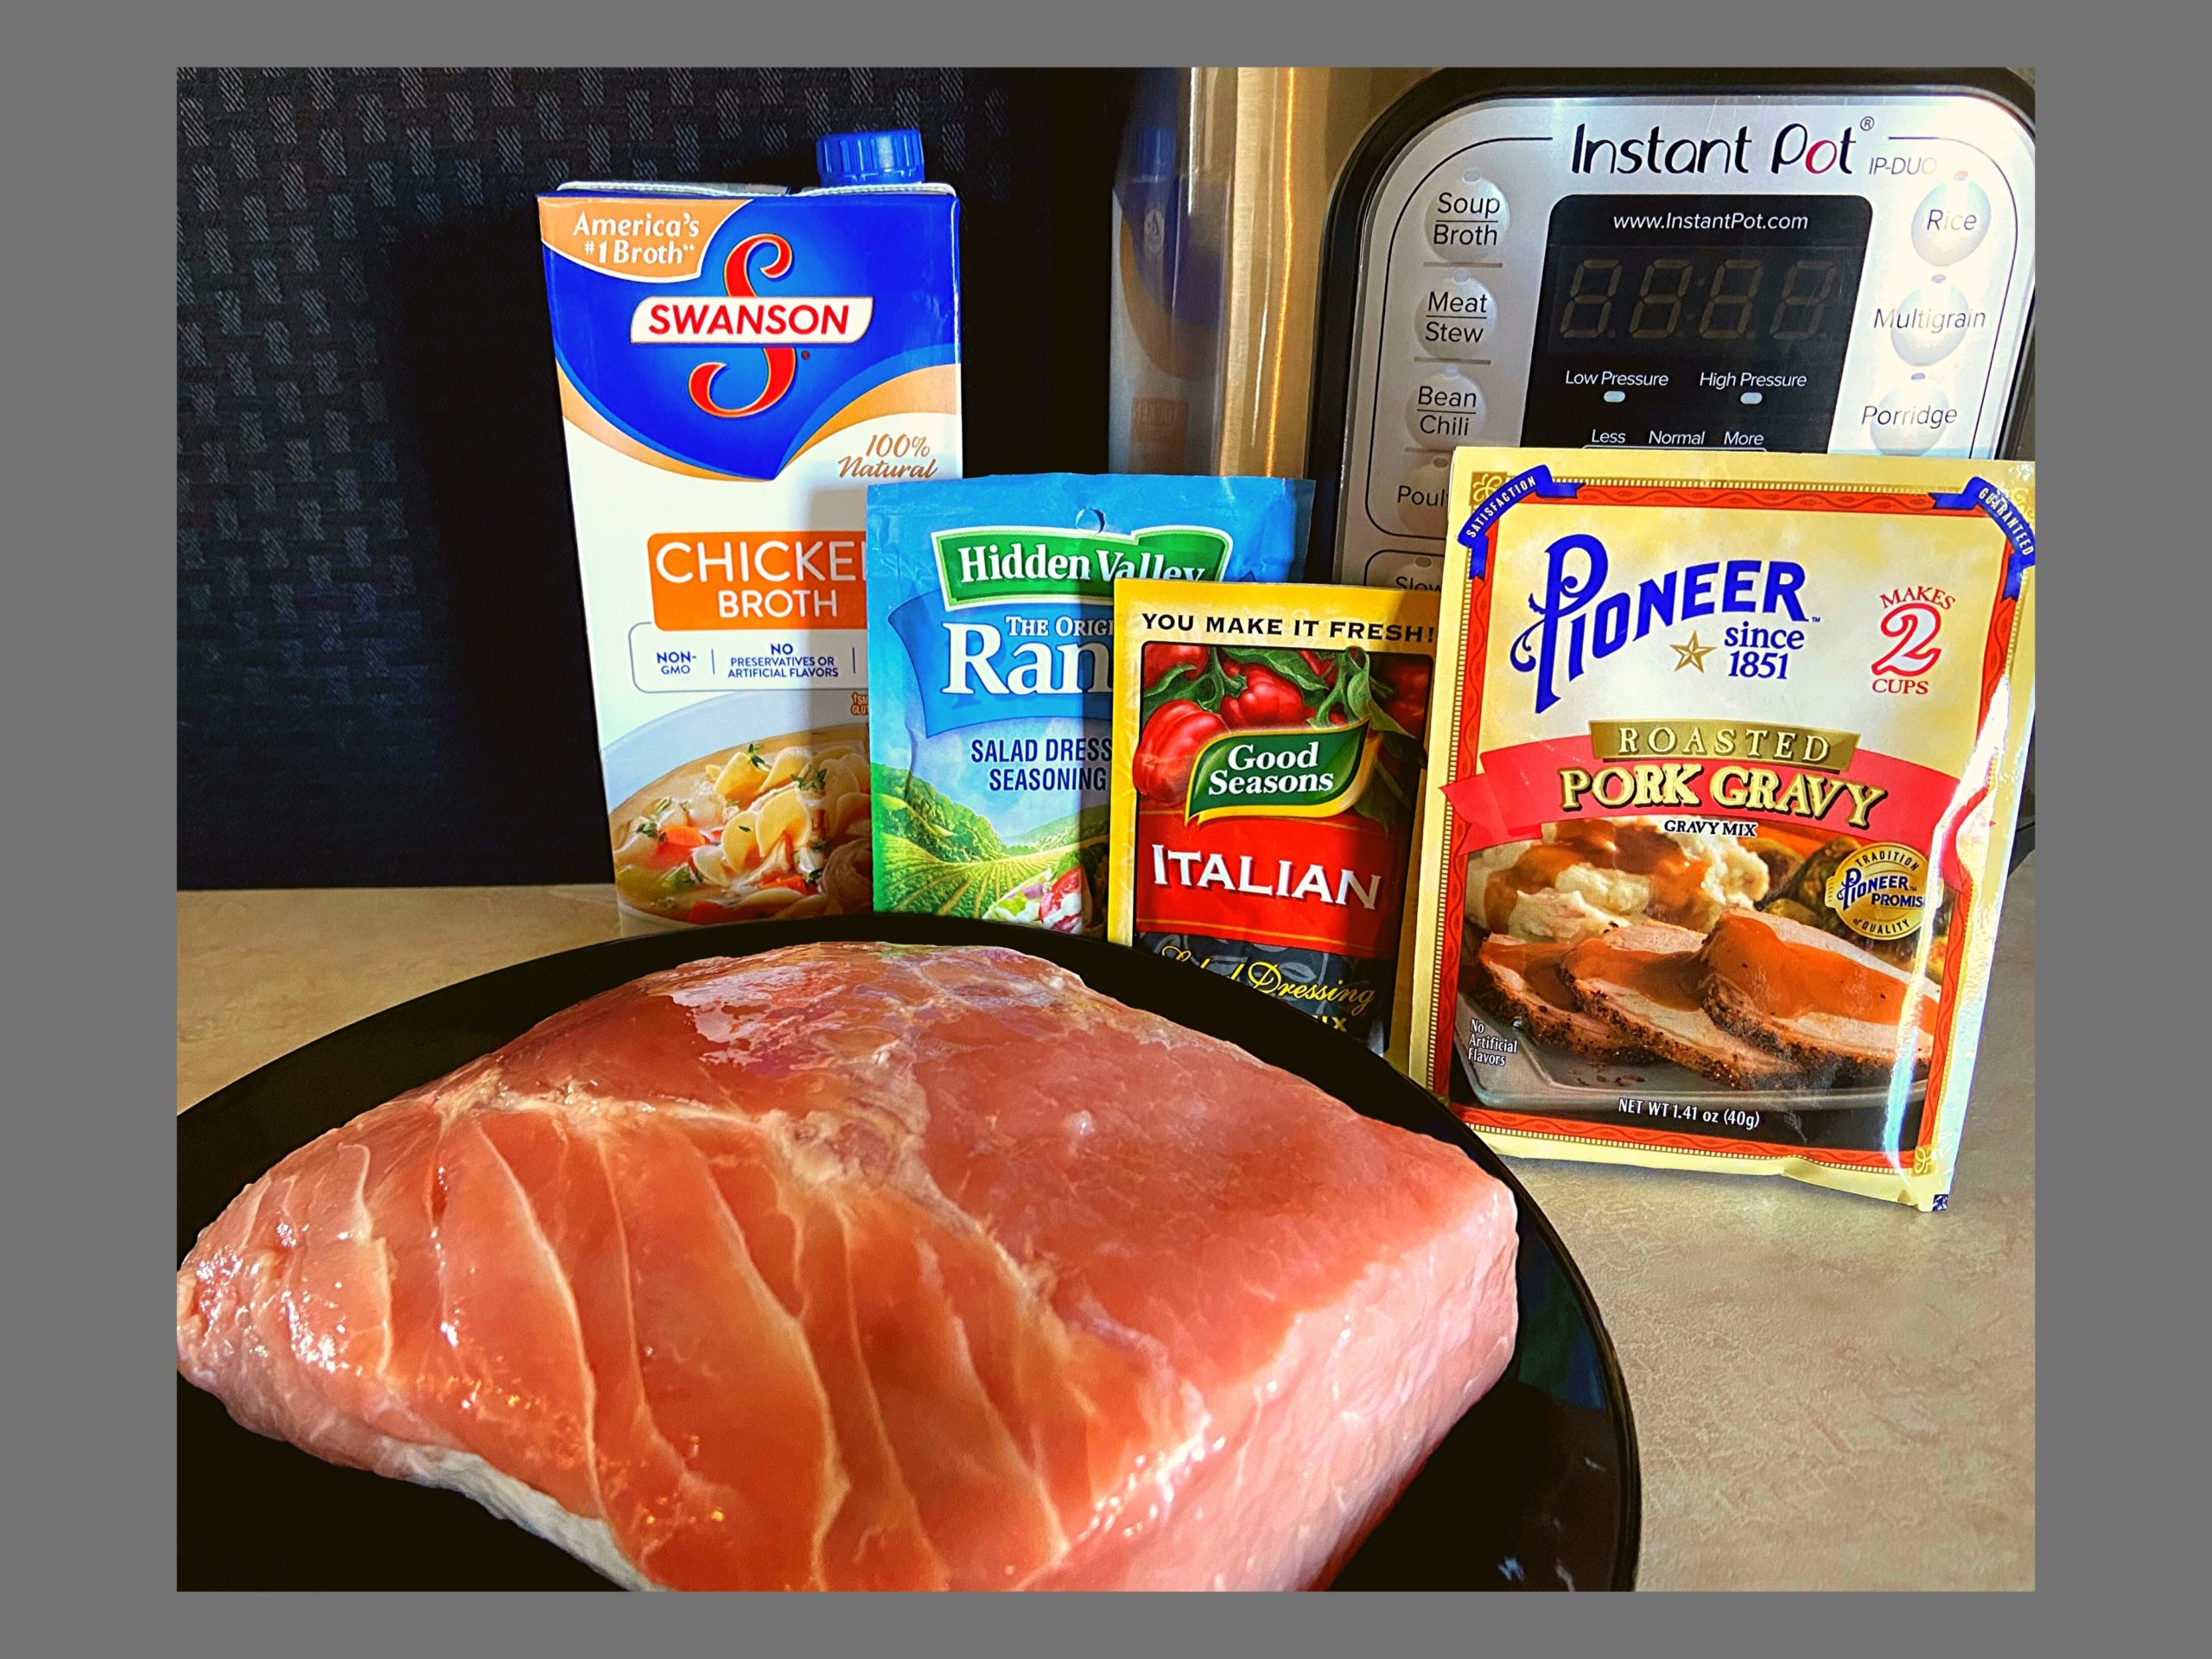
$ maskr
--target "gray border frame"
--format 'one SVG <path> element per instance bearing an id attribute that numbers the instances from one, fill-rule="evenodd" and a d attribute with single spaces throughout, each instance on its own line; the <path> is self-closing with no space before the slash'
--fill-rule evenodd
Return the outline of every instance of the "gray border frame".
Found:
<path id="1" fill-rule="evenodd" d="M 1797 1649 L 2012 1646 L 2032 1629 L 2069 1643 L 2180 1612 L 2202 1535 L 2183 1452 L 2201 1441 L 2196 1382 L 2173 1328 L 2202 1297 L 2172 1277 L 2201 1257 L 2202 1080 L 2179 1065 L 2174 1035 L 2200 1029 L 2188 828 L 2202 791 L 2195 716 L 2203 706 L 2201 537 L 2176 523 L 2202 473 L 2199 380 L 2183 334 L 2158 339 L 2133 314 L 2201 259 L 2180 233 L 2202 199 L 2200 58 L 2159 28 L 2169 9 L 2017 3 L 1659 6 L 1594 0 L 1572 9 L 1283 5 L 1214 12 L 1151 0 L 1052 16 L 1012 4 L 760 11 L 725 3 L 486 6 L 391 0 L 317 18 L 288 4 L 175 5 L 143 18 L 94 8 L 46 9 L 10 29 L 11 336 L 29 374 L 12 385 L 9 685 L 19 783 L 10 835 L 17 880 L 10 1052 L 19 1058 L 10 1154 L 11 1524 L 21 1650 L 254 1649 L 308 1639 L 316 1649 L 599 1650 L 647 1635 L 736 1646 L 1127 1653 L 1135 1642 L 1333 1651 L 1420 1642 L 1448 1652 L 1535 1642 Z M 1122 1599 L 1073 1609 L 1022 1599 L 749 1600 L 461 1599 L 423 1605 L 175 1596 L 171 1382 L 162 1308 L 175 1173 L 162 1077 L 174 1065 L 171 930 L 144 895 L 173 880 L 174 728 L 173 68 L 184 62 L 848 60 L 1478 61 L 2024 63 L 2036 66 L 2047 210 L 2039 373 L 2045 598 L 2041 932 L 2094 947 L 2055 951 L 2047 969 L 2057 1039 L 2044 1058 L 2044 1326 L 2041 1599 L 1817 1608 L 1765 1599 L 1535 1604 L 1520 1599 Z"/>

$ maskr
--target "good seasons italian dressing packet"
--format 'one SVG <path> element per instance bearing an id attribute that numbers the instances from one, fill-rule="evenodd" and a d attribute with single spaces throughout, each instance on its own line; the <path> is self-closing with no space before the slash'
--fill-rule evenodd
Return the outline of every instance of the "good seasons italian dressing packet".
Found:
<path id="1" fill-rule="evenodd" d="M 1304 557 L 1312 486 L 1279 479 L 1045 474 L 870 486 L 868 515 L 874 887 L 877 908 L 1018 922 L 1075 933 L 1102 929 L 1108 831 L 1115 583 L 1130 576 L 1188 582 L 1281 581 Z"/>
<path id="2" fill-rule="evenodd" d="M 1464 448 L 1455 454 L 1421 861 L 1408 1067 L 1503 1152 L 1786 1176 L 1933 1210 L 1946 1207 L 1951 1186 L 2032 721 L 2035 594 L 2032 466 L 1990 461 Z"/>
<path id="3" fill-rule="evenodd" d="M 1116 588 L 1116 680 L 1109 937 L 1202 966 L 1274 996 L 1379 1049 L 1392 1027 L 1435 638 L 1438 598 L 1434 591 L 1300 585 L 1240 586 L 1127 581 Z"/>

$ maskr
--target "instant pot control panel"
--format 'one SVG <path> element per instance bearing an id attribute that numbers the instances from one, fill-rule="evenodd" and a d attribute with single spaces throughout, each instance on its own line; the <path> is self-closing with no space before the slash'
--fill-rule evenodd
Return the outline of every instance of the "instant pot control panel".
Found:
<path id="1" fill-rule="evenodd" d="M 1315 574 L 1376 584 L 1435 585 L 1452 450 L 1463 444 L 1737 448 L 1981 457 L 2004 454 L 2024 390 L 2034 281 L 2033 134 L 2014 105 L 1982 89 L 1817 88 L 1475 97 L 1395 133 L 1387 117 L 1346 173 L 1331 226 L 1317 365 L 1312 461 L 1321 490 Z"/>

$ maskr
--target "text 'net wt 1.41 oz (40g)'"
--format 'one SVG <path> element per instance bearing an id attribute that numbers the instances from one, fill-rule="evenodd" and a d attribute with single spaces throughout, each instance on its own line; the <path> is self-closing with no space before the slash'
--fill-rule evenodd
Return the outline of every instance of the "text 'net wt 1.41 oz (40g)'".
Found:
<path id="1" fill-rule="evenodd" d="M 1455 455 L 1414 938 L 1408 1067 L 1499 1148 L 1515 1154 L 1788 1176 L 1935 1210 L 1949 1197 L 2032 717 L 2035 595 L 2032 467 L 2025 463 L 1859 457 L 1463 448 Z"/>

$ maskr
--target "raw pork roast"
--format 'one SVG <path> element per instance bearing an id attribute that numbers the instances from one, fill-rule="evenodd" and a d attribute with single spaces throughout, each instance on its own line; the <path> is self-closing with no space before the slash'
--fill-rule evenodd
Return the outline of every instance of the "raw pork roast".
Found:
<path id="1" fill-rule="evenodd" d="M 178 1366 L 245 1425 L 335 1461 L 465 1492 L 631 1586 L 684 1587 L 1298 1587 L 1325 1582 L 1508 1359 L 1516 1334 L 1514 1209 L 1509 1192 L 1453 1147 L 1375 1122 L 1237 1049 L 1094 994 L 1065 971 L 1011 950 L 826 944 L 690 964 L 588 1000 L 491 1055 L 313 1141 L 247 1189 L 203 1235 L 177 1274 Z"/>

